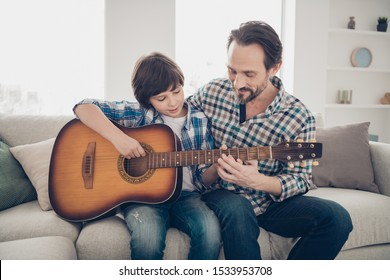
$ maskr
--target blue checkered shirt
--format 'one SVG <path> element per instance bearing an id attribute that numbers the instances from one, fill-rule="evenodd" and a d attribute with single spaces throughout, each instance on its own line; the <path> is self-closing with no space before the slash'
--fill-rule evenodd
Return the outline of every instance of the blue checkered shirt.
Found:
<path id="1" fill-rule="evenodd" d="M 150 109 L 146 109 L 140 106 L 138 102 L 120 101 L 104 101 L 96 99 L 85 99 L 75 105 L 75 107 L 80 104 L 94 104 L 100 108 L 107 118 L 116 122 L 125 127 L 137 127 L 157 123 L 164 123 L 160 113 L 152 107 Z M 214 141 L 212 137 L 210 124 L 202 111 L 195 108 L 185 102 L 185 106 L 188 108 L 188 112 L 186 122 L 181 132 L 181 144 L 183 150 L 198 150 L 215 149 Z M 192 181 L 195 187 L 201 192 L 208 190 L 203 184 L 201 178 L 204 171 L 209 165 L 202 164 L 200 165 L 193 165 L 189 166 L 192 174 Z"/>
<path id="2" fill-rule="evenodd" d="M 228 79 L 215 79 L 197 91 L 193 96 L 189 97 L 190 102 L 196 107 L 203 110 L 206 116 L 211 120 L 212 132 L 217 148 L 226 143 L 228 148 L 263 146 L 273 146 L 285 141 L 293 141 L 300 138 L 307 142 L 315 138 L 315 120 L 312 114 L 301 101 L 285 91 L 279 78 L 273 76 L 271 83 L 279 89 L 277 96 L 264 112 L 240 123 L 240 107 L 231 83 Z M 277 197 L 265 192 L 255 190 L 223 181 L 219 182 L 223 188 L 244 196 L 252 203 L 256 215 L 264 213 L 272 201 L 279 202 L 296 195 L 306 193 L 312 184 L 312 165 L 310 161 L 306 161 L 307 165 L 302 168 L 298 162 L 294 162 L 294 167 L 290 167 L 285 163 L 272 159 L 258 161 L 258 169 L 260 173 L 270 176 L 275 176 L 279 179 L 282 186 L 282 193 Z"/>

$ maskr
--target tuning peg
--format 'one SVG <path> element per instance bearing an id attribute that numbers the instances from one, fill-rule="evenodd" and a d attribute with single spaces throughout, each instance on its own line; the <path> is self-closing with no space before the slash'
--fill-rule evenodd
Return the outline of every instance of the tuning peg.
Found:
<path id="1" fill-rule="evenodd" d="M 304 142 L 302 138 L 297 138 L 296 141 L 297 143 L 301 143 Z"/>
<path id="2" fill-rule="evenodd" d="M 318 166 L 319 164 L 320 163 L 316 160 L 314 161 L 313 161 L 312 165 L 314 166 Z"/>
<path id="3" fill-rule="evenodd" d="M 317 141 L 316 139 L 310 139 L 309 142 L 314 143 L 318 142 Z"/>
<path id="4" fill-rule="evenodd" d="M 302 161 L 300 164 L 301 167 L 306 167 L 306 162 Z"/>
<path id="5" fill-rule="evenodd" d="M 288 165 L 290 168 L 294 168 L 294 164 L 291 162 L 289 162 Z"/>

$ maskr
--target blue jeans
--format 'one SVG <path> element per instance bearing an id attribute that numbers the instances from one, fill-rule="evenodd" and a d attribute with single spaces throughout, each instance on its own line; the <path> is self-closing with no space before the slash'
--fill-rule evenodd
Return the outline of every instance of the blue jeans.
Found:
<path id="1" fill-rule="evenodd" d="M 250 203 L 246 198 L 226 190 L 216 190 L 204 195 L 203 199 L 219 218 L 224 249 L 225 259 L 261 259 L 260 249 L 257 239 L 260 232 L 259 226 L 270 232 L 286 237 L 300 237 L 288 255 L 288 259 L 303 259 L 308 260 L 317 259 L 326 260 L 335 258 L 348 238 L 349 234 L 352 230 L 352 222 L 349 213 L 341 206 L 333 201 L 307 196 L 296 196 L 281 202 L 275 202 L 270 205 L 266 212 L 256 217 Z"/>
<path id="2" fill-rule="evenodd" d="M 221 248 L 221 239 L 219 222 L 213 211 L 209 209 L 201 199 L 200 193 L 196 192 L 187 192 L 183 191 L 180 196 L 175 202 L 155 205 L 150 205 L 138 203 L 132 203 L 125 205 L 124 210 L 125 220 L 131 234 L 130 246 L 132 259 L 162 259 L 164 254 L 165 246 L 165 242 L 167 231 L 170 226 L 175 227 L 188 235 L 191 239 L 188 259 L 217 259 Z"/>

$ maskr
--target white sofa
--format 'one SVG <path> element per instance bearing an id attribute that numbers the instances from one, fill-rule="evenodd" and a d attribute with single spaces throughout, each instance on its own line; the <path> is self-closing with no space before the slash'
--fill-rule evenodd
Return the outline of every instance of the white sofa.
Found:
<path id="1" fill-rule="evenodd" d="M 123 220 L 119 215 L 112 216 L 86 223 L 71 223 L 62 219 L 52 210 L 43 211 L 38 199 L 27 202 L 21 203 L 0 211 L 0 259 L 130 259 L 129 241 L 131 237 Z M 349 212 L 352 218 L 354 228 L 337 259 L 390 259 L 390 144 L 369 142 L 369 147 L 374 179 L 380 193 L 344 188 L 320 187 L 305 194 L 334 200 L 344 206 Z M 74 116 L 32 116 L 20 115 L 12 116 L 0 115 L 0 138 L 11 147 L 34 143 L 55 137 L 64 124 Z M 261 229 L 259 240 L 261 247 L 261 254 L 264 259 L 285 259 L 295 240 L 281 237 Z M 186 259 L 189 247 L 189 236 L 171 227 L 168 233 L 164 259 Z M 221 250 L 220 258 L 224 258 Z M 20 187 L 15 184 L 14 188 Z"/>

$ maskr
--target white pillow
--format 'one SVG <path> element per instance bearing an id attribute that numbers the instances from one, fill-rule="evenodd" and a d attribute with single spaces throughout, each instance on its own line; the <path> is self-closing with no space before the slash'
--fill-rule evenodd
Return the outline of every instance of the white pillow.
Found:
<path id="1" fill-rule="evenodd" d="M 10 150 L 13 155 L 19 162 L 22 166 L 29 179 L 36 190 L 39 204 L 42 209 L 46 211 L 52 209 L 49 198 L 48 191 L 48 182 L 50 162 L 53 146 L 54 146 L 55 138 L 52 138 L 41 142 L 11 147 Z"/>

